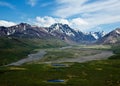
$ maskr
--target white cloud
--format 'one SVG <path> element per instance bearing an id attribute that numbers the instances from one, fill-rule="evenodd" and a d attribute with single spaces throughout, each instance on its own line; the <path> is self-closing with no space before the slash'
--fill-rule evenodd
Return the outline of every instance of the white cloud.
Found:
<path id="1" fill-rule="evenodd" d="M 16 25 L 16 23 L 3 20 L 0 20 L 0 26 L 6 26 L 7 27 L 11 26 Z"/>
<path id="2" fill-rule="evenodd" d="M 55 19 L 51 17 L 45 16 L 46 17 L 41 18 L 43 17 L 36 17 L 36 21 L 35 24 L 39 26 L 48 27 L 52 24 L 56 22 Z"/>
<path id="3" fill-rule="evenodd" d="M 99 12 L 99 13 L 103 12 L 104 14 L 104 12 L 109 10 L 110 12 L 112 7 L 112 9 L 118 9 L 117 10 L 118 12 L 119 8 L 120 2 L 119 0 L 98 0 L 97 2 L 97 0 L 94 2 L 86 4 L 84 4 L 90 0 L 56 0 L 59 6 L 58 7 L 54 13 L 55 15 L 61 17 L 66 17 L 64 18 L 68 17 L 78 14 L 84 13 L 97 12 L 95 13 Z M 115 10 L 111 10 L 113 11 Z M 118 8 L 115 8 L 116 7 Z"/>
<path id="4" fill-rule="evenodd" d="M 85 27 L 89 25 L 88 22 L 80 18 L 74 18 L 69 21 L 70 24 L 69 25 L 76 30 L 85 31 Z"/>
<path id="5" fill-rule="evenodd" d="M 38 0 L 29 0 L 28 3 L 28 4 L 32 6 L 32 7 L 35 6 Z"/>
<path id="6" fill-rule="evenodd" d="M 48 27 L 53 24 L 56 23 L 68 24 L 69 26 L 77 30 L 83 30 L 81 28 L 81 25 L 83 27 L 84 25 L 84 28 L 87 24 L 88 26 L 88 23 L 82 19 L 80 18 L 69 19 L 68 21 L 68 19 L 60 18 L 55 18 L 47 16 L 43 17 L 38 17 L 40 16 L 36 17 L 36 22 L 35 20 L 34 24 L 39 26 Z M 79 29 L 79 28 L 80 28 L 80 29 Z"/>
<path id="7" fill-rule="evenodd" d="M 5 2 L 1 2 L 0 0 L 0 6 L 4 6 L 12 9 L 16 9 L 15 8 L 12 4 Z"/>
<path id="8" fill-rule="evenodd" d="M 70 23 L 76 25 L 88 25 L 88 23 L 82 19 L 80 18 L 76 18 L 72 19 Z"/>
<path id="9" fill-rule="evenodd" d="M 78 24 L 80 28 L 87 29 L 85 30 L 90 29 L 96 27 L 102 24 L 108 24 L 120 22 L 120 0 L 94 0 L 96 1 L 88 0 L 56 0 L 57 4 L 58 2 L 58 7 L 55 9 L 53 14 L 56 16 L 63 18 L 75 17 L 76 16 L 83 20 L 83 21 L 87 22 L 86 27 L 83 23 L 80 27 L 79 22 L 74 24 L 77 24 Z M 75 21 L 77 21 L 76 19 Z M 75 26 L 77 25 L 73 25 Z M 91 1 L 93 2 L 90 2 Z"/>
<path id="10" fill-rule="evenodd" d="M 55 11 L 54 14 L 57 16 L 64 18 L 71 16 L 75 14 L 79 13 L 80 8 L 79 8 L 83 3 L 87 1 L 88 0 L 56 0 L 59 6 L 58 7 Z"/>

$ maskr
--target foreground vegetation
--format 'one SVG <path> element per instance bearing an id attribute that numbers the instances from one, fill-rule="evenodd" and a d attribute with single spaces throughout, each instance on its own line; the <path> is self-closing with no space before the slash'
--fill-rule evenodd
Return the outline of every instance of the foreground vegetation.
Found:
<path id="1" fill-rule="evenodd" d="M 112 49 L 115 54 L 116 55 L 111 56 L 109 59 L 115 59 L 119 60 L 120 58 L 120 44 L 115 44 L 117 45 L 112 45 Z"/>
<path id="2" fill-rule="evenodd" d="M 82 63 L 60 63 L 66 65 L 62 67 L 56 66 L 51 65 L 53 64 L 32 63 L 26 64 L 19 66 L 7 66 L 9 67 L 1 66 L 0 69 L 0 86 L 120 86 L 120 61 L 119 57 L 120 53 L 120 46 L 118 45 L 111 45 L 114 47 L 100 45 L 101 46 L 95 45 L 97 46 L 75 46 L 71 49 L 62 49 L 64 50 L 58 49 L 53 49 L 56 47 L 61 47 L 67 45 L 55 39 L 52 42 L 51 39 L 47 40 L 35 40 L 37 39 L 31 40 L 11 38 L 0 38 L 0 65 L 3 65 L 11 62 L 16 61 L 22 58 L 25 58 L 28 54 L 33 52 L 34 49 L 38 48 L 42 49 L 46 48 L 47 52 L 48 52 L 43 60 L 44 61 L 57 60 L 55 59 L 61 58 L 65 58 L 63 57 L 70 58 L 74 58 L 81 55 L 84 56 L 98 53 L 98 51 L 103 50 L 113 50 L 113 52 L 117 55 L 115 55 L 109 58 L 111 59 L 98 61 L 93 61 Z M 46 82 L 49 80 L 64 80 L 64 82 Z M 53 47 L 52 49 L 47 49 L 50 48 Z M 58 42 L 56 43 L 55 41 L 56 41 Z M 88 50 L 88 51 L 86 50 L 87 48 Z M 85 51 L 84 49 L 85 47 Z"/>
<path id="3" fill-rule="evenodd" d="M 120 86 L 120 61 L 118 60 L 106 60 L 102 61 L 95 61 L 83 63 L 62 63 L 69 65 L 66 67 L 55 67 L 50 65 L 52 64 L 30 64 L 17 67 L 13 66 L 9 67 L 1 67 L 0 70 L 0 86 L 62 86 L 60 85 L 65 86 Z M 55 80 L 57 79 L 61 79 L 66 81 L 61 83 L 57 82 L 46 82 L 49 80 Z"/>

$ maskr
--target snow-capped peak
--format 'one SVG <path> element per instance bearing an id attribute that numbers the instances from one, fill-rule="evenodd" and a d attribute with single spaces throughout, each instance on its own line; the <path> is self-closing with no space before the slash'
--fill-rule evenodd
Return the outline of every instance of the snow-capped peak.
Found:
<path id="1" fill-rule="evenodd" d="M 96 39 L 98 39 L 104 36 L 105 36 L 106 33 L 103 31 L 99 32 L 101 31 L 97 32 L 90 32 L 91 35 Z"/>
<path id="2" fill-rule="evenodd" d="M 63 33 L 69 36 L 75 36 L 74 32 L 75 31 L 66 24 L 56 23 L 50 26 L 50 31 L 51 33 L 55 31 L 57 31 L 61 33 Z"/>
<path id="3" fill-rule="evenodd" d="M 120 29 L 116 29 L 115 32 L 118 34 L 120 34 Z"/>
<path id="4" fill-rule="evenodd" d="M 98 35 L 93 33 L 92 36 L 96 39 L 100 38 L 98 36 Z"/>

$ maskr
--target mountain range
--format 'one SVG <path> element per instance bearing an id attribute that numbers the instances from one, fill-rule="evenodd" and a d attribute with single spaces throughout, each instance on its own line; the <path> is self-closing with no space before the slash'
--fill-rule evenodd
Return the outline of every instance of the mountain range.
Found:
<path id="1" fill-rule="evenodd" d="M 74 43 L 85 44 L 97 43 L 100 44 L 106 44 L 115 43 L 119 41 L 120 35 L 120 28 L 117 28 L 117 29 L 110 32 L 111 33 L 105 34 L 105 32 L 104 31 L 98 32 L 92 32 L 86 33 L 79 31 L 77 31 L 70 27 L 66 24 L 56 23 L 52 25 L 49 27 L 43 27 L 33 26 L 29 24 L 25 23 L 21 23 L 19 24 L 14 26 L 8 27 L 0 26 L 0 34 L 1 38 L 3 36 L 11 37 L 26 38 L 35 38 L 42 39 L 57 38 L 63 40 L 68 43 L 70 44 Z"/>
<path id="2" fill-rule="evenodd" d="M 97 43 L 100 44 L 109 44 L 120 43 L 120 28 L 116 28 L 116 29 L 110 32 L 101 38 L 97 40 Z"/>

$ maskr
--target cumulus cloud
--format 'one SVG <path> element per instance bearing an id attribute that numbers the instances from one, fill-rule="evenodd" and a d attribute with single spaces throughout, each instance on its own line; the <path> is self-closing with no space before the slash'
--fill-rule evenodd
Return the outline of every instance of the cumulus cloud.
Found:
<path id="1" fill-rule="evenodd" d="M 4 6 L 12 9 L 16 9 L 15 8 L 12 4 L 5 2 L 0 1 L 0 6 Z"/>
<path id="2" fill-rule="evenodd" d="M 34 24 L 39 26 L 48 27 L 53 24 L 56 23 L 68 24 L 69 26 L 77 30 L 82 30 L 81 27 L 88 25 L 88 23 L 82 19 L 80 18 L 69 19 L 59 18 L 54 18 L 49 16 L 41 17 L 37 16 L 39 17 L 36 17 L 36 22 L 35 20 Z"/>
<path id="3" fill-rule="evenodd" d="M 46 17 L 41 18 L 43 17 L 36 17 L 36 21 L 35 24 L 39 26 L 47 27 L 54 23 L 55 23 L 55 19 L 51 17 L 45 16 Z"/>
<path id="4" fill-rule="evenodd" d="M 2 20 L 0 20 L 0 26 L 4 26 L 8 27 L 11 26 L 16 25 L 16 23 L 8 21 Z"/>
<path id="5" fill-rule="evenodd" d="M 38 0 L 28 0 L 28 4 L 32 6 L 32 7 L 35 6 Z"/>
<path id="6" fill-rule="evenodd" d="M 36 21 L 35 24 L 39 26 L 48 27 L 53 24 L 56 23 L 58 23 L 69 24 L 68 20 L 60 18 L 55 18 L 47 16 L 43 17 L 38 17 L 40 16 L 36 17 Z"/>
<path id="7" fill-rule="evenodd" d="M 88 25 L 88 23 L 82 19 L 80 18 L 73 18 L 70 22 L 71 24 L 79 26 L 82 25 Z"/>

